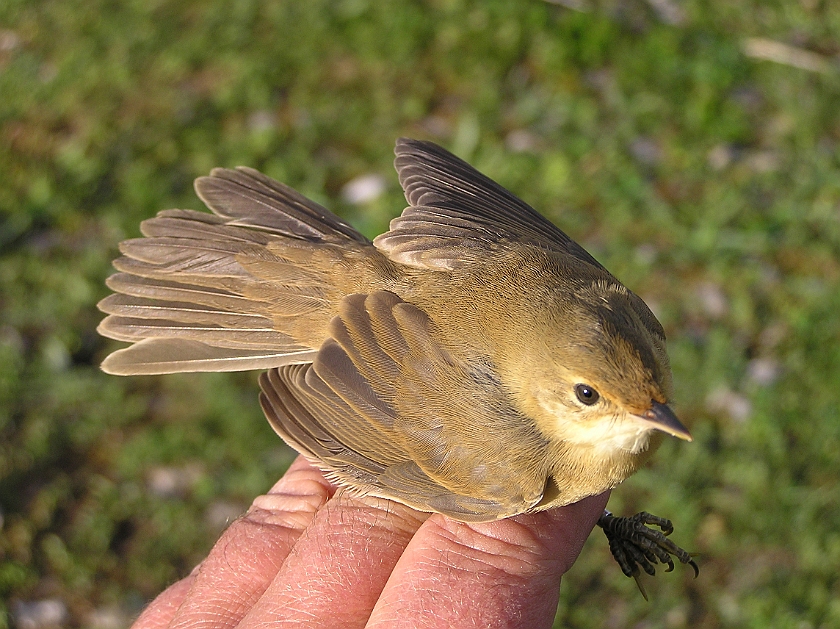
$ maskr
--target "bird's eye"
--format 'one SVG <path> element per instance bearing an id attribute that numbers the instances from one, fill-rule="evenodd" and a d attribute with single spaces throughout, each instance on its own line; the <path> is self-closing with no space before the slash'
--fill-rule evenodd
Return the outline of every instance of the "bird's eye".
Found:
<path id="1" fill-rule="evenodd" d="M 580 402 L 586 405 L 594 405 L 599 399 L 600 395 L 595 389 L 588 385 L 584 384 L 577 384 L 575 387 L 575 392 Z"/>

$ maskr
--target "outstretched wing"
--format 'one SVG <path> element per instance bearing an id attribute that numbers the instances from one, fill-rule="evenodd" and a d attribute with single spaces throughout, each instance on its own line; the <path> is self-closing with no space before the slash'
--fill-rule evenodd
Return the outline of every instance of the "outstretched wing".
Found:
<path id="1" fill-rule="evenodd" d="M 600 264 L 579 245 L 528 205 L 457 157 L 433 143 L 402 138 L 397 143 L 395 164 L 409 207 L 390 224 L 390 231 L 375 238 L 374 244 L 397 262 L 421 268 L 454 269 L 488 251 L 490 247 L 503 241 L 523 243 L 569 255 L 603 270 Z"/>
<path id="2" fill-rule="evenodd" d="M 461 520 L 487 521 L 522 513 L 539 502 L 546 484 L 546 470 L 538 462 L 545 446 L 511 405 L 488 366 L 456 359 L 435 341 L 431 322 L 423 311 L 388 292 L 380 291 L 367 295 L 350 295 L 342 302 L 340 314 L 331 325 L 332 338 L 323 345 L 312 365 L 293 365 L 272 370 L 261 378 L 263 408 L 275 429 L 289 444 L 319 462 L 333 480 L 363 492 L 396 500 L 420 510 L 440 512 Z"/>

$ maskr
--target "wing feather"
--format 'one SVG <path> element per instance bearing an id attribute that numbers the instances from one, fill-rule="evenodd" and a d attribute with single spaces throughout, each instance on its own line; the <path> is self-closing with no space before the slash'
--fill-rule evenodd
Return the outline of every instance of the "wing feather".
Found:
<path id="1" fill-rule="evenodd" d="M 377 237 L 373 242 L 394 260 L 413 267 L 452 270 L 474 261 L 478 256 L 506 242 L 516 242 L 567 254 L 600 269 L 604 268 L 579 245 L 527 204 L 465 162 L 433 143 L 401 138 L 397 143 L 395 164 L 409 207 L 397 218 L 392 221 L 388 232 Z"/>
<path id="2" fill-rule="evenodd" d="M 338 481 L 371 494 L 391 498 L 420 509 L 435 510 L 465 520 L 490 520 L 523 512 L 540 500 L 545 483 L 546 469 L 518 469 L 514 475 L 510 461 L 522 459 L 518 447 L 529 448 L 537 461 L 544 444 L 536 442 L 525 421 L 515 412 L 499 384 L 475 372 L 475 368 L 453 357 L 435 341 L 431 321 L 421 310 L 384 290 L 365 295 L 351 295 L 343 300 L 338 315 L 330 325 L 331 338 L 320 349 L 312 367 L 281 367 L 276 375 L 261 378 L 267 415 L 279 434 L 296 447 L 300 446 Z M 355 470 L 352 457 L 362 457 L 366 462 Z M 370 477 L 377 464 L 381 469 Z"/>

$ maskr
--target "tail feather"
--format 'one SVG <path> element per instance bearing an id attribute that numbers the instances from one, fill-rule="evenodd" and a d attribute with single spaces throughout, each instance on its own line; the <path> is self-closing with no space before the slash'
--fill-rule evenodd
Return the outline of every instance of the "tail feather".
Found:
<path id="1" fill-rule="evenodd" d="M 244 295 L 248 286 L 254 284 L 254 279 L 235 267 L 231 268 L 237 275 L 210 274 L 204 273 L 197 269 L 193 272 L 183 271 L 175 272 L 168 267 L 134 259 L 127 256 L 123 256 L 114 260 L 112 264 L 122 274 L 144 279 L 150 282 L 164 282 L 166 287 L 174 286 L 197 286 L 207 290 L 216 289 L 224 291 L 229 294 Z"/>
<path id="2" fill-rule="evenodd" d="M 204 306 L 230 312 L 255 314 L 268 317 L 272 314 L 269 304 L 217 288 L 143 277 L 126 273 L 117 273 L 106 279 L 107 286 L 117 293 L 127 296 L 145 298 L 145 303 L 153 303 L 157 301 L 187 303 L 196 306 Z M 108 314 L 122 314 L 107 310 L 105 306 L 110 298 L 117 296 L 113 295 L 101 302 L 99 307 Z"/>
<path id="3" fill-rule="evenodd" d="M 213 346 L 226 348 L 286 350 L 296 352 L 306 348 L 298 344 L 289 335 L 276 331 L 270 325 L 250 328 L 238 328 L 187 322 L 180 322 L 163 319 L 144 319 L 110 314 L 98 327 L 98 331 L 105 336 L 123 341 L 136 342 L 149 338 L 183 338 L 200 341 Z"/>
<path id="4" fill-rule="evenodd" d="M 241 168 L 234 170 L 216 169 L 196 182 L 197 192 L 214 214 L 178 209 L 164 211 L 140 225 L 144 237 L 125 241 L 119 246 L 123 256 L 113 262 L 118 272 L 107 281 L 116 294 L 103 299 L 98 307 L 108 315 L 98 327 L 101 335 L 135 344 L 113 354 L 103 363 L 103 370 L 121 374 L 146 374 L 185 371 L 226 371 L 265 368 L 312 361 L 316 348 L 312 340 L 329 321 L 332 304 L 340 296 L 330 280 L 330 271 L 309 263 L 314 253 L 348 241 L 369 246 L 370 242 L 342 220 L 290 188 L 250 169 Z M 300 340 L 293 332 L 306 326 L 308 341 Z"/>
<path id="5" fill-rule="evenodd" d="M 338 242 L 349 239 L 366 244 L 370 242 L 355 229 L 322 206 L 308 199 L 293 189 L 250 168 L 240 167 L 234 170 L 218 168 L 211 170 L 211 176 L 197 179 L 195 185 L 197 194 L 215 214 L 226 219 L 230 225 L 247 226 L 294 238 L 332 242 Z"/>
<path id="6" fill-rule="evenodd" d="M 181 210 L 177 212 L 189 212 L 189 214 L 173 216 L 163 212 L 159 213 L 156 217 L 143 221 L 140 226 L 141 233 L 148 238 L 165 237 L 175 234 L 180 238 L 191 238 L 203 241 L 238 242 L 265 245 L 272 240 L 272 236 L 265 232 L 233 226 L 224 223 L 224 218 L 201 212 L 188 210 Z M 206 222 L 205 217 L 216 220 L 213 222 Z"/>
<path id="7" fill-rule="evenodd" d="M 237 255 L 246 253 L 251 245 L 244 245 L 238 242 L 224 241 L 207 241 L 190 238 L 175 237 L 129 239 L 120 243 L 120 250 L 123 255 L 132 259 L 153 264 L 170 273 L 199 273 L 211 275 L 246 275 L 245 271 L 236 259 Z"/>
<path id="8" fill-rule="evenodd" d="M 267 317 L 240 311 L 233 311 L 187 302 L 169 301 L 161 299 L 153 300 L 126 295 L 114 294 L 102 300 L 99 305 L 100 310 L 107 314 L 134 319 L 168 321 L 175 323 L 221 326 L 234 329 L 272 329 L 272 320 Z"/>
<path id="9" fill-rule="evenodd" d="M 301 351 L 297 353 L 279 351 L 233 349 L 214 347 L 196 340 L 151 338 L 139 342 L 126 349 L 119 350 L 109 355 L 101 365 L 104 372 L 116 375 L 151 375 L 181 372 L 215 372 L 266 369 L 295 362 L 310 362 L 316 353 L 312 350 Z"/>

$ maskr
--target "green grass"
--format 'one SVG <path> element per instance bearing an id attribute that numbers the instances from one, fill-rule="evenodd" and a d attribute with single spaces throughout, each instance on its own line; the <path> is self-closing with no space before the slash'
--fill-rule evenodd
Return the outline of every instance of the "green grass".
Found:
<path id="1" fill-rule="evenodd" d="M 12 602 L 56 598 L 66 602 L 73 627 L 95 624 L 95 610 L 115 609 L 127 617 L 202 558 L 221 528 L 219 513 L 236 513 L 280 475 L 291 456 L 261 417 L 254 374 L 115 379 L 99 372 L 97 364 L 115 345 L 96 336 L 97 309 L 119 240 L 137 235 L 140 220 L 168 207 L 200 207 L 190 183 L 214 166 L 249 165 L 263 170 L 341 213 L 372 236 L 405 206 L 391 167 L 393 141 L 402 134 L 437 139 L 544 212 L 650 303 L 666 327 L 675 375 L 678 411 L 695 433 L 695 443 L 667 443 L 651 465 L 614 493 L 612 508 L 620 513 L 646 509 L 675 519 L 677 541 L 700 553 L 700 579 L 680 568 L 648 584 L 653 601 L 646 604 L 612 563 L 601 535 L 596 533 L 563 584 L 558 627 L 827 627 L 840 625 L 840 455 L 840 45 L 840 9 L 827 0 L 685 0 L 682 23 L 668 24 L 643 0 L 611 0 L 583 13 L 537 0 L 437 0 L 391 3 L 363 0 L 184 2 L 174 1 L 8 0 L 0 6 L 0 533 L 0 628 Z M 746 37 L 770 38 L 823 55 L 834 70 L 820 74 L 744 56 Z M 352 178 L 372 171 L 388 178 L 387 194 L 363 208 L 343 203 L 339 190 Z M 179 469 L 187 482 L 169 493 L 150 492 L 156 472 Z"/>

